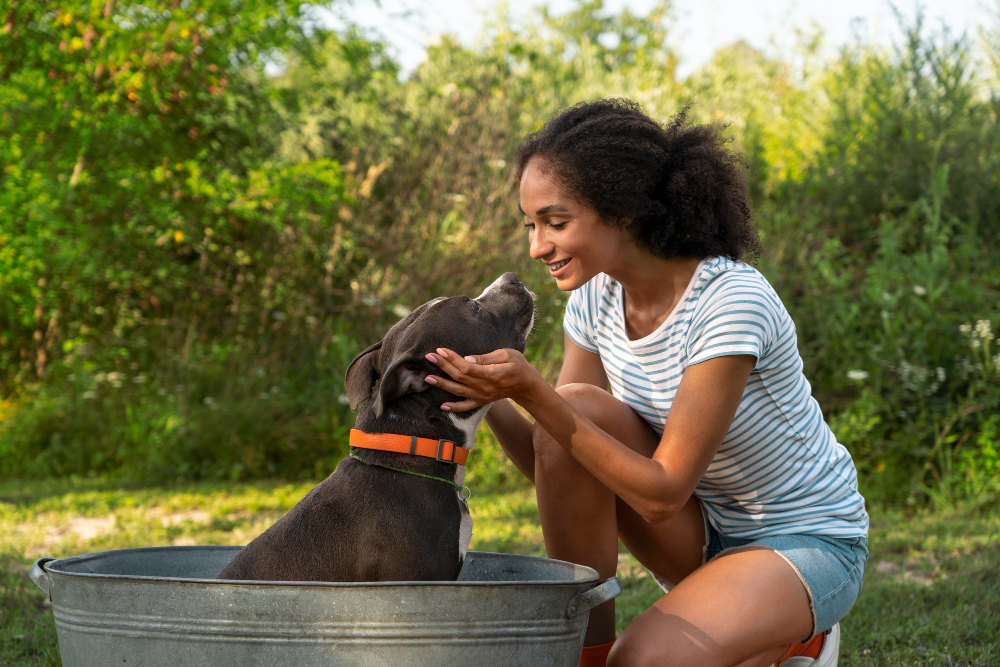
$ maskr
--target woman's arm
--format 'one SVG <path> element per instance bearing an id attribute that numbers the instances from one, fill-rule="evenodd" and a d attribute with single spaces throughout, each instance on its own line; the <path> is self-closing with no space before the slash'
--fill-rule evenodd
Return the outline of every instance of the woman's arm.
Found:
<path id="1" fill-rule="evenodd" d="M 534 453 L 532 441 L 533 424 L 521 415 L 508 400 L 502 399 L 494 402 L 486 416 L 487 423 L 497 438 L 506 454 L 518 470 L 534 484 Z M 564 359 L 556 386 L 577 382 L 585 382 L 603 388 L 607 388 L 607 378 L 599 355 L 582 349 L 564 334 Z M 473 405 L 466 406 L 464 402 L 443 404 L 450 410 L 467 409 Z"/>
<path id="2" fill-rule="evenodd" d="M 499 350 L 471 363 L 446 350 L 440 350 L 435 362 L 458 383 L 434 376 L 434 383 L 451 392 L 482 403 L 504 396 L 510 397 L 535 417 L 536 421 L 579 461 L 583 466 L 651 523 L 668 520 L 688 501 L 730 427 L 755 361 L 754 356 L 744 355 L 718 357 L 688 367 L 676 392 L 662 438 L 652 459 L 637 453 L 596 426 L 546 383 L 536 371 L 533 376 L 525 367 L 531 368 L 519 353 L 512 350 Z"/>

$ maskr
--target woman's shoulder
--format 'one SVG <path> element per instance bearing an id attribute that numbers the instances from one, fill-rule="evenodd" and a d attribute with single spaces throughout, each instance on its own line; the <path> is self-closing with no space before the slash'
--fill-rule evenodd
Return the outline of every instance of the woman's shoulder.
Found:
<path id="1" fill-rule="evenodd" d="M 698 283 L 695 287 L 699 301 L 740 300 L 757 297 L 773 307 L 779 307 L 781 302 L 775 290 L 763 274 L 754 267 L 741 261 L 723 257 L 713 257 L 705 259 L 698 278 Z"/>
<path id="2" fill-rule="evenodd" d="M 701 278 L 707 281 L 720 281 L 724 282 L 741 281 L 759 281 L 768 284 L 766 279 L 761 272 L 751 265 L 740 260 L 736 260 L 723 256 L 712 256 L 704 259 L 701 268 Z"/>
<path id="3" fill-rule="evenodd" d="M 772 333 L 794 331 L 794 325 L 778 294 L 760 271 L 746 263 L 724 257 L 715 257 L 705 263 L 701 272 L 691 308 L 692 331 L 698 331 L 725 323 L 731 324 L 756 322 Z"/>

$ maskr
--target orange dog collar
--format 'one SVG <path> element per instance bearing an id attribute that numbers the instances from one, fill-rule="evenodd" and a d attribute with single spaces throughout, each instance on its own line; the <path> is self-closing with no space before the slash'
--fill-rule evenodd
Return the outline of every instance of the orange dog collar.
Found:
<path id="1" fill-rule="evenodd" d="M 350 429 L 349 446 L 354 447 L 434 458 L 439 461 L 465 465 L 469 454 L 470 450 L 457 445 L 451 441 L 443 439 L 437 440 L 426 438 L 398 434 L 376 433 L 368 433 L 355 429 Z"/>

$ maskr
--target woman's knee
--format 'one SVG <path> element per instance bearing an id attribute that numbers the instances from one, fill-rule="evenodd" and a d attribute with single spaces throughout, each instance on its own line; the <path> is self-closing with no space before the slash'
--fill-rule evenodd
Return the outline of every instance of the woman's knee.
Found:
<path id="1" fill-rule="evenodd" d="M 602 406 L 606 408 L 609 400 L 618 401 L 602 388 L 588 383 L 569 383 L 556 388 L 556 392 L 571 404 L 590 418 L 592 413 L 600 414 Z"/>
<path id="2" fill-rule="evenodd" d="M 631 407 L 602 388 L 591 384 L 583 383 L 570 383 L 559 387 L 555 390 L 583 415 L 597 426 L 630 448 L 646 456 L 651 456 L 659 441 L 659 436 Z"/>
<path id="3" fill-rule="evenodd" d="M 579 411 L 592 420 L 593 404 L 595 402 L 594 393 L 602 393 L 607 396 L 606 392 L 593 385 L 582 383 L 570 383 L 556 388 L 557 392 Z M 571 455 L 543 428 L 536 422 L 533 429 L 533 442 L 536 458 L 541 458 L 545 463 L 554 464 L 572 460 Z"/>

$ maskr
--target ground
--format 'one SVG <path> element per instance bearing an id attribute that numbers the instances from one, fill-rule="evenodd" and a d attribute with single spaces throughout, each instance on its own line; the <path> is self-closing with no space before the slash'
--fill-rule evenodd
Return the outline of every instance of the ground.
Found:
<path id="1" fill-rule="evenodd" d="M 27 580 L 28 567 L 37 556 L 66 556 L 109 549 L 159 545 L 241 544 L 256 536 L 301 498 L 312 485 L 272 482 L 241 484 L 205 483 L 163 488 L 134 487 L 103 480 L 0 483 L 0 611 L 0 665 L 59 665 L 55 629 L 48 599 Z M 1000 666 L 1000 513 L 878 511 L 871 508 L 870 558 L 861 597 L 842 625 L 841 665 L 949 665 Z M 490 491 L 477 490 L 469 504 L 476 524 L 471 549 L 544 555 L 533 492 L 529 487 Z M 623 550 L 618 574 L 625 589 L 617 604 L 619 630 L 662 593 L 645 571 Z"/>

